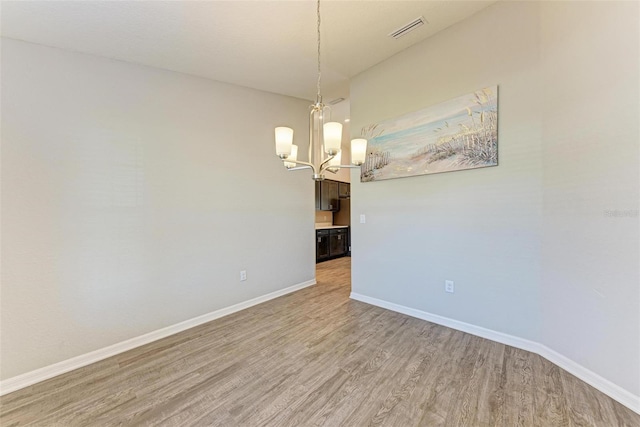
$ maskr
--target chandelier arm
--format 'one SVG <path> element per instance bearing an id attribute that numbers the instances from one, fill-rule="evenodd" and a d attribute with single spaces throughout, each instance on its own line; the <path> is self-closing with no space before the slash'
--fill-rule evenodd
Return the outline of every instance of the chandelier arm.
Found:
<path id="1" fill-rule="evenodd" d="M 321 163 L 319 167 L 321 173 L 328 169 L 330 166 L 326 165 L 335 157 L 335 155 L 331 155 Z"/>
<path id="2" fill-rule="evenodd" d="M 331 168 L 346 168 L 359 169 L 362 167 L 358 165 L 332 165 Z"/>
<path id="3" fill-rule="evenodd" d="M 312 167 L 304 165 L 306 166 L 298 166 L 290 168 L 287 168 L 287 171 L 291 171 L 304 170 L 310 169 Z"/>
<path id="4" fill-rule="evenodd" d="M 315 175 L 317 169 L 316 168 L 312 163 L 305 162 L 303 161 L 286 158 L 287 159 L 280 159 L 284 162 L 288 162 L 292 163 L 301 164 L 305 166 L 306 167 L 311 167 Z"/>

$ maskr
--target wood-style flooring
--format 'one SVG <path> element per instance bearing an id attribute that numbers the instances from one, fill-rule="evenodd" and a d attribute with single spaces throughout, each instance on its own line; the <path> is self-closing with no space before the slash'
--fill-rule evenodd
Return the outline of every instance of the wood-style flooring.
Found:
<path id="1" fill-rule="evenodd" d="M 0 398 L 0 425 L 5 426 L 113 426 L 117 425 L 208 426 L 482 426 L 640 426 L 640 416 L 539 356 L 461 332 L 349 299 L 350 261 L 349 257 L 318 264 L 318 284 L 52 379 Z"/>

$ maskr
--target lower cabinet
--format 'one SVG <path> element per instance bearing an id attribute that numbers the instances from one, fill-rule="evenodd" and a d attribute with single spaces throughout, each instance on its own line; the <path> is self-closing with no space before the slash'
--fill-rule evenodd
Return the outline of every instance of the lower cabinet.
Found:
<path id="1" fill-rule="evenodd" d="M 316 230 L 316 257 L 318 262 L 326 260 L 330 258 L 330 230 Z"/>
<path id="2" fill-rule="evenodd" d="M 347 229 L 345 228 L 339 229 L 331 230 L 330 237 L 330 254 L 332 257 L 343 256 L 347 253 L 348 248 L 347 243 Z"/>
<path id="3" fill-rule="evenodd" d="M 335 229 L 330 229 L 316 230 L 316 262 L 321 262 L 326 260 L 345 256 L 349 254 L 349 228 L 337 228 Z"/>

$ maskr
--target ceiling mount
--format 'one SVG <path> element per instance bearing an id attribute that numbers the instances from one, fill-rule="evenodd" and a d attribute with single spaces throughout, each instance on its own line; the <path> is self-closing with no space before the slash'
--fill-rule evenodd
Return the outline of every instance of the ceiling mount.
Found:
<path id="1" fill-rule="evenodd" d="M 427 22 L 423 16 L 417 18 L 397 29 L 388 34 L 388 36 L 397 39 L 405 35 L 423 25 Z"/>

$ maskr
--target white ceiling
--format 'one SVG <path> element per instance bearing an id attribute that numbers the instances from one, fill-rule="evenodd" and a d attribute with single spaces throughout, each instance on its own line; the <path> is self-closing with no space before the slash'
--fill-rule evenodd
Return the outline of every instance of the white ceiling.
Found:
<path id="1" fill-rule="evenodd" d="M 316 21 L 314 0 L 247 1 L 1 1 L 1 36 L 185 73 L 277 93 L 308 99 L 315 99 L 316 61 Z M 327 101 L 334 97 L 348 96 L 348 79 L 416 43 L 460 21 L 495 2 L 491 1 L 364 1 L 324 0 L 321 5 L 322 27 L 323 92 Z M 391 39 L 387 34 L 421 15 L 429 22 L 400 40 Z"/>

